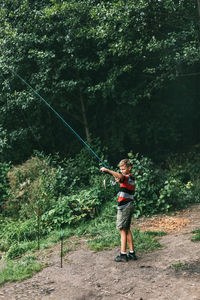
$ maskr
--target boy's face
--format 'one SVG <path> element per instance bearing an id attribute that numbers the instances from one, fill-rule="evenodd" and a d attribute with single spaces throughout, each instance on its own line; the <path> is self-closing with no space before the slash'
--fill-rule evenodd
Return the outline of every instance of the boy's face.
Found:
<path id="1" fill-rule="evenodd" d="M 122 175 L 126 175 L 130 173 L 131 169 L 131 166 L 130 166 L 123 165 L 119 167 L 120 169 L 120 173 L 121 171 Z"/>

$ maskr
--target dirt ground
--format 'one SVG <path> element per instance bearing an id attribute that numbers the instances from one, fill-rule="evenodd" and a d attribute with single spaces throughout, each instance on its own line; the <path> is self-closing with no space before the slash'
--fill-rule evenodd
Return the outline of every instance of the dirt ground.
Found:
<path id="1" fill-rule="evenodd" d="M 167 235 L 159 238 L 162 248 L 153 252 L 138 254 L 138 260 L 125 263 L 117 263 L 112 260 L 119 253 L 119 247 L 108 251 L 96 252 L 88 250 L 83 239 L 81 239 L 75 250 L 70 251 L 65 255 L 62 269 L 59 255 L 60 249 L 59 245 L 53 248 L 48 250 L 48 255 L 43 258 L 45 262 L 48 262 L 48 266 L 31 278 L 21 282 L 7 283 L 0 287 L 0 300 L 23 300 L 27 299 L 42 300 L 120 300 L 128 299 L 137 300 L 171 299 L 176 300 L 200 300 L 200 242 L 191 242 L 192 230 L 200 228 L 200 205 L 195 205 L 183 211 L 179 215 L 172 217 L 162 217 L 144 218 L 134 221 L 133 226 L 145 230 L 159 230 L 168 231 Z M 176 268 L 171 265 L 182 266 L 181 268 Z"/>

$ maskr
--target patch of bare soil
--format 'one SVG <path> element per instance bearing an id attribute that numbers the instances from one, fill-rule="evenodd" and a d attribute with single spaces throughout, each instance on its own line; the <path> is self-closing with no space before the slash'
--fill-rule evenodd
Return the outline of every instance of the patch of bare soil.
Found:
<path id="1" fill-rule="evenodd" d="M 160 217 L 156 217 L 150 218 L 142 223 L 140 222 L 142 221 L 139 222 L 138 227 L 141 231 L 164 231 L 168 233 L 170 233 L 174 231 L 181 231 L 185 226 L 189 225 L 190 222 L 188 218 L 178 217 L 167 216 L 164 216 Z"/>
<path id="2" fill-rule="evenodd" d="M 76 249 L 71 251 L 66 254 L 61 268 L 59 255 L 60 249 L 59 245 L 48 251 L 50 255 L 43 257 L 44 261 L 48 263 L 48 267 L 44 269 L 31 278 L 22 282 L 8 283 L 0 287 L 0 300 L 65 300 L 120 300 L 124 299 L 141 300 L 152 300 L 156 299 L 177 300 L 200 300 L 200 242 L 191 242 L 192 235 L 191 231 L 200 227 L 200 205 L 195 205 L 183 211 L 178 215 L 173 217 L 165 216 L 161 216 L 150 218 L 144 218 L 134 221 L 133 226 L 141 229 L 139 230 L 161 230 L 169 233 L 165 236 L 161 237 L 159 241 L 164 247 L 151 253 L 138 253 L 138 260 L 125 263 L 117 263 L 112 260 L 119 253 L 119 247 L 108 251 L 96 252 L 88 250 L 83 239 L 77 246 Z"/>

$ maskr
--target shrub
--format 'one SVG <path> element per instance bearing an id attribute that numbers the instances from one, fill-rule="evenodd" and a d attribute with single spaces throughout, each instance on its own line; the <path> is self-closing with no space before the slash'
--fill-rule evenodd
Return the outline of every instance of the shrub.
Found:
<path id="1" fill-rule="evenodd" d="M 42 226 L 49 229 L 49 231 L 55 228 L 60 227 L 65 224 L 72 225 L 76 224 L 83 220 L 93 218 L 97 215 L 103 202 L 109 198 L 106 196 L 110 195 L 110 190 L 104 190 L 102 182 L 102 187 L 100 188 L 97 186 L 93 186 L 87 189 L 80 189 L 76 194 L 67 196 L 62 195 L 58 199 L 54 206 L 49 210 L 44 213 L 41 218 Z M 110 196 L 109 199 L 110 202 Z"/>
<path id="2" fill-rule="evenodd" d="M 55 161 L 57 171 L 56 174 L 57 185 L 56 186 L 57 194 L 66 194 L 73 193 L 78 188 L 84 188 L 90 184 L 90 179 L 94 176 L 99 175 L 99 165 L 97 160 L 86 147 L 83 147 L 81 151 L 73 158 L 66 159 L 61 162 Z M 98 139 L 92 142 L 92 143 L 98 155 L 101 156 L 100 143 Z"/>
<path id="3" fill-rule="evenodd" d="M 184 182 L 186 178 L 184 174 L 186 174 L 185 171 L 180 173 L 176 172 L 177 168 L 173 167 L 173 170 L 164 170 L 155 166 L 151 160 L 145 157 L 139 158 L 138 153 L 134 158 L 132 154 L 128 154 L 131 156 L 131 160 L 133 164 L 133 172 L 135 176 L 136 186 L 134 206 L 135 204 L 135 217 L 143 215 L 150 215 L 161 212 L 168 212 L 169 210 L 180 209 L 188 206 L 189 203 L 194 202 L 194 185 L 188 181 Z M 200 198 L 196 196 L 196 201 Z M 188 166 L 187 172 L 189 172 L 189 168 Z M 189 165 L 188 161 L 186 165 Z"/>
<path id="4" fill-rule="evenodd" d="M 9 163 L 0 163 L 0 212 L 2 212 L 4 203 L 5 202 L 8 195 L 9 188 L 8 183 L 8 181 L 6 175 L 10 169 L 11 168 L 11 164 Z"/>
<path id="5" fill-rule="evenodd" d="M 9 180 L 10 191 L 9 196 L 5 204 L 5 209 L 7 214 L 17 218 L 22 217 L 29 218 L 36 214 L 40 213 L 41 214 L 48 209 L 51 203 L 55 201 L 54 196 L 54 190 L 56 182 L 55 177 L 55 171 L 50 165 L 48 158 L 33 157 L 20 166 L 15 167 L 11 169 L 7 176 Z"/>
<path id="6" fill-rule="evenodd" d="M 158 206 L 160 209 L 160 211 L 164 211 L 165 212 L 170 210 L 171 209 L 179 209 L 187 207 L 189 203 L 191 203 L 193 198 L 191 188 L 189 184 L 186 185 L 182 183 L 179 179 L 171 177 L 172 178 L 170 178 L 164 182 L 164 186 L 161 188 L 158 200 Z"/>
<path id="7" fill-rule="evenodd" d="M 134 203 L 135 209 L 134 208 L 135 213 L 135 217 L 138 217 L 142 215 L 148 215 L 157 213 L 161 207 L 158 204 L 158 200 L 159 192 L 162 186 L 164 178 L 166 178 L 166 174 L 156 167 L 153 163 L 149 158 L 143 157 L 139 158 L 138 153 L 134 158 L 133 155 L 131 159 L 133 166 L 133 173 L 135 176 L 136 187 L 135 194 L 135 199 Z M 162 206 L 165 206 L 165 203 L 162 203 Z"/>
<path id="8" fill-rule="evenodd" d="M 8 219 L 4 219 L 4 221 L 1 225 L 0 240 L 0 250 L 3 251 L 7 251 L 11 245 L 24 241 L 32 241 L 36 239 L 37 235 L 37 221 L 33 219 L 29 219 L 22 222 L 18 221 L 11 221 L 13 220 L 6 218 Z M 43 232 L 40 233 L 43 234 Z"/>
<path id="9" fill-rule="evenodd" d="M 6 258 L 9 259 L 13 259 L 22 256 L 22 254 L 23 254 L 30 250 L 37 249 L 37 243 L 33 241 L 31 242 L 15 243 L 12 244 L 9 249 L 6 253 Z"/>
<path id="10" fill-rule="evenodd" d="M 199 152 L 197 152 L 193 151 L 193 152 L 184 153 L 173 155 L 173 157 L 169 157 L 167 161 L 167 166 L 166 166 L 169 170 L 172 176 L 173 176 L 181 180 L 182 182 L 187 183 L 188 181 L 192 181 L 193 182 L 199 179 L 200 177 L 200 156 Z"/>
<path id="11" fill-rule="evenodd" d="M 191 191 L 192 189 L 193 201 L 191 202 L 196 203 L 200 203 L 200 191 L 199 193 L 200 189 L 200 179 L 199 177 L 196 181 L 195 180 L 193 185 L 192 183 Z"/>
<path id="12" fill-rule="evenodd" d="M 199 192 L 200 184 L 200 155 L 198 149 L 199 145 L 197 145 L 196 150 L 197 151 L 191 151 L 187 153 L 184 153 L 175 155 L 167 160 L 167 167 L 169 171 L 170 176 L 174 178 L 184 184 L 184 185 L 187 189 L 187 199 L 194 203 L 196 202 L 200 202 L 200 196 Z"/>

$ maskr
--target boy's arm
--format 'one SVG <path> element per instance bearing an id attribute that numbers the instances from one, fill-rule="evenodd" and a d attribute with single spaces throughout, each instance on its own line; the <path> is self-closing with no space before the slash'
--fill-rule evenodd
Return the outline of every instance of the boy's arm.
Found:
<path id="1" fill-rule="evenodd" d="M 103 172 L 105 172 L 110 174 L 116 178 L 120 180 L 124 178 L 125 177 L 121 174 L 117 172 L 111 170 L 104 167 L 103 166 L 100 170 Z"/>

